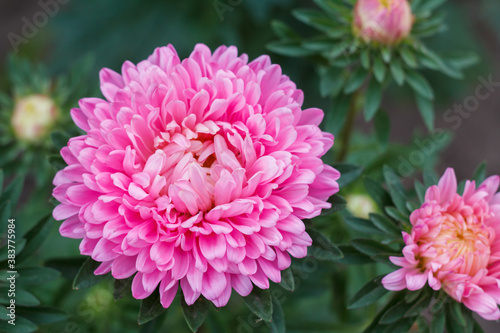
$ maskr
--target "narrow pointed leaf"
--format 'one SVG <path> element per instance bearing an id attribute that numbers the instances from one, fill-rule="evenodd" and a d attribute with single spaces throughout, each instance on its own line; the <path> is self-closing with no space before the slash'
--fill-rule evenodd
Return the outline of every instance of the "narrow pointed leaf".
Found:
<path id="1" fill-rule="evenodd" d="M 382 99 L 382 88 L 380 84 L 376 80 L 372 78 L 367 88 L 364 109 L 364 116 L 366 121 L 370 121 L 374 117 L 380 106 Z"/>
<path id="2" fill-rule="evenodd" d="M 395 206 L 402 212 L 406 212 L 406 202 L 407 200 L 406 193 L 398 175 L 395 173 L 393 169 L 384 164 L 383 171 L 384 178 L 389 190 L 389 193 Z"/>
<path id="3" fill-rule="evenodd" d="M 90 258 L 89 257 L 81 267 L 76 276 L 73 282 L 73 289 L 79 290 L 87 288 L 96 284 L 100 282 L 106 278 L 106 275 L 95 275 L 94 272 L 100 265 L 102 263 L 97 262 Z"/>
<path id="4" fill-rule="evenodd" d="M 148 297 L 142 300 L 138 317 L 138 324 L 141 325 L 145 324 L 158 317 L 163 314 L 167 310 L 161 305 L 160 298 L 160 294 L 158 288 Z"/>
<path id="5" fill-rule="evenodd" d="M 286 290 L 293 292 L 295 289 L 295 279 L 291 267 L 290 267 L 282 271 L 281 272 L 281 279 L 280 286 Z"/>
<path id="6" fill-rule="evenodd" d="M 406 80 L 412 89 L 418 94 L 427 99 L 432 100 L 434 99 L 434 94 L 432 89 L 430 85 L 427 80 L 421 74 L 414 70 L 408 70 L 406 73 Z"/>
<path id="7" fill-rule="evenodd" d="M 131 276 L 131 277 L 124 279 L 115 279 L 113 285 L 113 297 L 116 302 L 127 295 L 131 294 L 131 287 L 134 277 L 135 276 Z"/>
<path id="8" fill-rule="evenodd" d="M 372 222 L 379 230 L 383 231 L 388 234 L 399 236 L 401 235 L 401 231 L 398 227 L 394 222 L 383 215 L 376 213 L 370 213 L 369 215 Z"/>
<path id="9" fill-rule="evenodd" d="M 363 167 L 358 165 L 351 164 L 345 163 L 334 163 L 332 166 L 337 170 L 340 172 L 341 176 L 338 180 L 339 188 L 343 188 L 356 180 L 361 176 L 363 171 Z"/>
<path id="10" fill-rule="evenodd" d="M 253 288 L 252 292 L 248 296 L 244 297 L 245 304 L 256 316 L 268 322 L 272 321 L 273 307 L 270 290 L 268 289 Z"/>
<path id="11" fill-rule="evenodd" d="M 43 218 L 31 229 L 26 233 L 24 237 L 27 243 L 23 250 L 18 253 L 20 254 L 16 256 L 16 262 L 20 263 L 29 258 L 41 245 L 46 239 L 51 229 L 52 225 L 54 221 L 51 215 L 50 215 Z"/>
<path id="12" fill-rule="evenodd" d="M 343 255 L 339 248 L 326 236 L 320 232 L 314 229 L 307 229 L 307 232 L 310 236 L 314 244 L 308 247 L 308 255 L 315 258 L 319 260 L 324 260 L 335 261 L 343 257 Z"/>
<path id="13" fill-rule="evenodd" d="M 350 301 L 348 308 L 353 309 L 364 307 L 374 303 L 380 300 L 380 298 L 388 292 L 381 284 L 382 276 L 380 276 L 369 282 L 358 291 Z"/>
<path id="14" fill-rule="evenodd" d="M 209 304 L 207 300 L 203 297 L 198 298 L 196 302 L 190 306 L 186 304 L 183 296 L 181 302 L 182 307 L 182 311 L 186 322 L 192 332 L 197 332 L 198 330 L 203 324 L 208 314 L 209 308 Z"/>

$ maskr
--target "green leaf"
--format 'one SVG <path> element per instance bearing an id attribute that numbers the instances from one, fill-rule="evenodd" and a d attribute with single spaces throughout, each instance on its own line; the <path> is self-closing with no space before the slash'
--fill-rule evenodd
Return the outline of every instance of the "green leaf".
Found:
<path id="1" fill-rule="evenodd" d="M 371 79 L 367 89 L 366 94 L 364 109 L 364 116 L 366 121 L 370 121 L 375 115 L 378 110 L 382 100 L 382 87 L 375 79 Z"/>
<path id="2" fill-rule="evenodd" d="M 308 247 L 308 255 L 317 259 L 320 260 L 336 261 L 343 257 L 341 250 L 326 236 L 320 232 L 314 229 L 308 229 L 307 232 L 313 241 L 312 245 Z"/>
<path id="3" fill-rule="evenodd" d="M 70 135 L 61 131 L 55 131 L 51 133 L 51 137 L 54 148 L 59 151 L 62 148 L 67 145 L 70 137 Z"/>
<path id="4" fill-rule="evenodd" d="M 390 166 L 384 164 L 383 169 L 383 173 L 385 181 L 388 187 L 389 193 L 393 202 L 398 209 L 402 212 L 407 213 L 406 206 L 407 197 L 403 186 L 398 176 Z"/>
<path id="5" fill-rule="evenodd" d="M 287 56 L 292 57 L 301 57 L 313 55 L 315 52 L 304 48 L 300 41 L 291 40 L 286 40 L 282 41 L 276 41 L 266 44 L 266 48 L 271 51 L 278 54 Z"/>
<path id="6" fill-rule="evenodd" d="M 432 299 L 432 296 L 428 293 L 420 297 L 420 299 L 415 303 L 412 306 L 404 315 L 404 317 L 412 317 L 417 316 L 423 312 L 424 310 L 428 308 L 430 303 Z"/>
<path id="7" fill-rule="evenodd" d="M 399 54 L 400 52 L 401 57 L 406 64 L 407 65 L 412 68 L 418 67 L 417 66 L 417 60 L 415 55 L 413 52 L 413 51 L 406 47 L 403 47 L 399 49 Z"/>
<path id="8" fill-rule="evenodd" d="M 131 287 L 134 277 L 135 276 L 131 276 L 131 277 L 124 279 L 115 279 L 113 285 L 113 297 L 115 301 L 117 301 L 121 299 L 127 295 L 131 294 Z"/>
<path id="9" fill-rule="evenodd" d="M 388 234 L 394 235 L 397 236 L 401 236 L 401 231 L 394 222 L 389 219 L 383 215 L 376 213 L 370 213 L 369 215 L 370 219 L 375 226 L 380 230 Z"/>
<path id="10" fill-rule="evenodd" d="M 334 163 L 332 166 L 337 170 L 340 172 L 341 176 L 337 181 L 340 187 L 343 188 L 349 184 L 356 180 L 361 176 L 363 171 L 363 167 L 357 165 L 345 163 Z"/>
<path id="11" fill-rule="evenodd" d="M 393 60 L 390 64 L 390 69 L 392 76 L 397 84 L 400 86 L 403 85 L 405 78 L 405 73 L 400 60 L 396 59 L 397 60 Z"/>
<path id="12" fill-rule="evenodd" d="M 445 0 L 425 0 L 427 1 L 423 1 L 421 5 L 418 9 L 420 10 L 418 11 L 432 11 L 434 10 L 445 3 L 447 1 Z"/>
<path id="13" fill-rule="evenodd" d="M 403 300 L 402 300 L 397 303 L 388 309 L 383 315 L 380 320 L 380 324 L 391 324 L 401 319 L 406 312 L 412 307 L 412 304 L 408 304 Z"/>
<path id="14" fill-rule="evenodd" d="M 454 301 L 447 303 L 447 311 L 448 315 L 451 320 L 452 321 L 456 323 L 462 327 L 465 327 L 467 323 L 462 312 L 462 309 L 461 304 L 455 301 Z"/>
<path id="15" fill-rule="evenodd" d="M 160 298 L 160 294 L 157 288 L 150 296 L 146 298 L 141 301 L 140 309 L 138 317 L 138 324 L 141 325 L 145 324 L 163 314 L 167 310 L 161 305 Z"/>
<path id="16" fill-rule="evenodd" d="M 344 88 L 344 93 L 346 94 L 350 94 L 354 92 L 360 88 L 364 82 L 367 76 L 368 72 L 361 67 L 358 67 L 357 69 L 352 72 L 347 81 Z"/>
<path id="17" fill-rule="evenodd" d="M 323 209 L 320 215 L 320 216 L 324 216 L 333 214 L 334 213 L 342 210 L 346 208 L 347 202 L 343 197 L 338 194 L 335 194 L 329 198 L 328 201 L 331 205 L 332 206 L 328 209 Z"/>
<path id="18" fill-rule="evenodd" d="M 15 291 L 15 296 L 16 306 L 36 306 L 40 304 L 40 302 L 34 295 L 27 291 L 18 287 L 17 287 Z M 8 297 L 9 291 L 9 287 L 0 287 L 0 303 L 7 305 L 10 303 L 10 297 Z"/>
<path id="19" fill-rule="evenodd" d="M 423 175 L 424 183 L 427 188 L 433 185 L 437 185 L 438 183 L 439 178 L 438 177 L 434 170 L 430 168 L 426 168 L 423 172 Z"/>
<path id="20" fill-rule="evenodd" d="M 360 61 L 363 68 L 367 70 L 370 69 L 370 49 L 368 48 L 366 48 L 361 52 L 360 57 Z"/>
<path id="21" fill-rule="evenodd" d="M 182 311 L 186 322 L 192 332 L 197 332 L 199 328 L 203 325 L 208 314 L 209 308 L 209 302 L 203 297 L 199 297 L 195 303 L 190 306 L 187 305 L 183 296 L 181 301 Z"/>
<path id="22" fill-rule="evenodd" d="M 352 265 L 364 264 L 373 263 L 374 261 L 373 259 L 354 248 L 353 246 L 349 245 L 339 245 L 338 247 L 342 253 L 343 254 L 343 258 L 337 260 L 338 263 Z"/>
<path id="23" fill-rule="evenodd" d="M 81 267 L 76 276 L 73 282 L 73 289 L 78 290 L 85 289 L 94 285 L 104 280 L 108 276 L 104 275 L 95 275 L 94 272 L 101 264 L 100 262 L 97 262 L 90 258 L 89 257 Z"/>
<path id="24" fill-rule="evenodd" d="M 324 32 L 327 32 L 338 27 L 338 24 L 334 22 L 324 14 L 320 11 L 313 9 L 300 9 L 292 11 L 292 14 L 295 18 L 304 23 Z"/>
<path id="25" fill-rule="evenodd" d="M 445 304 L 451 300 L 448 296 L 441 291 L 435 299 L 435 302 L 431 305 L 429 309 L 431 314 L 436 314 L 442 311 Z"/>
<path id="26" fill-rule="evenodd" d="M 386 71 L 386 67 L 380 55 L 379 55 L 375 57 L 373 68 L 373 72 L 375 77 L 378 82 L 382 83 L 385 77 Z"/>
<path id="27" fill-rule="evenodd" d="M 372 235 L 384 235 L 383 231 L 382 233 L 378 228 L 376 228 L 370 220 L 354 217 L 346 217 L 345 220 L 347 227 L 355 233 L 356 235 L 358 231 L 359 232 Z"/>
<path id="28" fill-rule="evenodd" d="M 79 270 L 81 266 L 82 266 L 86 259 L 82 257 L 71 257 L 73 258 L 68 258 L 52 259 L 45 262 L 45 266 L 48 267 L 53 268 L 61 272 L 62 276 L 67 279 L 73 281 Z"/>
<path id="29" fill-rule="evenodd" d="M 434 113 L 433 104 L 432 100 L 426 98 L 418 94 L 415 94 L 415 97 L 418 108 L 421 115 L 428 130 L 431 131 L 434 129 Z"/>
<path id="30" fill-rule="evenodd" d="M 416 179 L 414 183 L 415 191 L 416 193 L 420 203 L 422 203 L 424 202 L 425 194 L 426 189 L 425 188 L 421 182 L 417 180 Z"/>
<path id="31" fill-rule="evenodd" d="M 0 197 L 0 202 L 10 201 L 13 208 L 16 206 L 22 191 L 23 186 L 24 182 L 24 178 L 21 176 L 17 176 L 14 180 L 13 179 L 5 189 L 3 193 Z"/>
<path id="32" fill-rule="evenodd" d="M 430 333 L 441 333 L 445 332 L 446 317 L 444 311 L 440 311 L 440 312 L 432 317 L 432 321 L 430 327 Z"/>
<path id="33" fill-rule="evenodd" d="M 0 223 L 0 227 L 3 233 L 7 228 L 8 223 L 8 220 L 13 217 L 12 216 L 12 211 L 11 204 L 10 200 L 6 200 L 5 202 L 0 203 L 0 219 L 1 217 Z"/>
<path id="34" fill-rule="evenodd" d="M 398 221 L 402 222 L 407 225 L 409 225 L 409 215 L 406 214 L 401 212 L 396 208 L 391 206 L 387 206 L 386 208 L 385 206 L 385 211 L 389 216 Z"/>
<path id="35" fill-rule="evenodd" d="M 318 52 L 327 52 L 331 50 L 332 48 L 336 47 L 337 43 L 333 41 L 329 38 L 325 36 L 319 36 L 321 37 L 317 37 L 304 41 L 302 44 L 303 47 L 311 51 Z"/>
<path id="36" fill-rule="evenodd" d="M 280 272 L 282 273 L 281 274 L 281 279 L 280 286 L 286 290 L 293 292 L 295 289 L 295 281 L 292 269 L 290 267 Z"/>
<path id="37" fill-rule="evenodd" d="M 350 96 L 342 94 L 334 99 L 331 110 L 325 116 L 325 128 L 327 131 L 333 133 L 336 137 L 340 132 L 343 127 L 347 118 L 347 113 L 348 115 L 350 104 Z"/>
<path id="38" fill-rule="evenodd" d="M 139 333 L 157 333 L 161 331 L 161 328 L 163 324 L 164 318 L 162 317 L 156 317 L 156 318 L 152 320 L 141 326 Z"/>
<path id="39" fill-rule="evenodd" d="M 423 289 L 417 289 L 419 290 L 412 291 L 408 291 L 405 296 L 405 302 L 408 303 L 412 303 L 416 300 L 422 295 L 423 291 Z"/>
<path id="40" fill-rule="evenodd" d="M 343 73 L 343 69 L 333 67 L 329 67 L 329 68 L 325 70 L 320 72 L 320 93 L 322 97 L 331 96 L 336 96 L 341 90 L 344 84 L 345 80 Z"/>
<path id="41" fill-rule="evenodd" d="M 450 65 L 459 69 L 463 69 L 469 67 L 478 63 L 480 59 L 476 53 L 470 52 L 466 52 L 468 53 L 464 53 L 452 55 L 447 57 L 447 61 Z"/>
<path id="42" fill-rule="evenodd" d="M 324 53 L 324 56 L 332 61 L 342 55 L 347 55 L 347 53 L 349 46 L 350 45 L 343 41 L 341 41 L 332 46 L 332 47 L 329 51 Z M 341 65 L 337 65 L 337 67 L 344 67 L 346 66 Z M 347 60 L 349 63 L 349 59 L 339 59 L 342 60 Z M 332 64 L 335 65 L 335 63 Z"/>
<path id="43" fill-rule="evenodd" d="M 0 194 L 1 194 L 3 190 L 4 178 L 4 173 L 2 169 L 0 169 Z"/>
<path id="44" fill-rule="evenodd" d="M 486 178 L 486 169 L 487 165 L 486 161 L 483 161 L 476 169 L 474 172 L 472 179 L 476 181 L 476 184 L 479 184 L 483 182 Z"/>
<path id="45" fill-rule="evenodd" d="M 66 320 L 68 317 L 66 313 L 62 310 L 56 308 L 43 306 L 36 306 L 38 307 L 26 308 L 18 308 L 18 314 L 29 319 L 29 320 L 38 325 L 42 325 L 47 324 L 54 323 Z"/>
<path id="46" fill-rule="evenodd" d="M 348 307 L 350 309 L 354 309 L 364 307 L 374 303 L 380 300 L 380 298 L 389 291 L 383 287 L 381 283 L 382 275 L 369 282 L 360 289 L 354 296 L 350 301 Z"/>
<path id="47" fill-rule="evenodd" d="M 386 333 L 401 332 L 410 332 L 411 329 L 415 321 L 415 318 L 403 318 L 405 317 L 401 318 L 396 322 L 386 327 L 386 329 L 382 332 Z"/>
<path id="48" fill-rule="evenodd" d="M 27 243 L 23 250 L 16 257 L 16 262 L 20 263 L 29 258 L 41 245 L 46 239 L 51 229 L 52 225 L 54 221 L 51 215 L 48 215 L 40 220 L 33 228 L 28 231 L 24 237 Z"/>
<path id="49" fill-rule="evenodd" d="M 382 47 L 381 50 L 381 54 L 382 58 L 385 63 L 389 63 L 390 62 L 392 57 L 392 53 L 390 49 L 386 47 Z"/>
<path id="50" fill-rule="evenodd" d="M 286 331 L 284 314 L 281 305 L 275 297 L 272 297 L 273 309 L 272 319 L 270 324 L 269 325 L 271 329 L 271 333 L 285 333 Z"/>
<path id="51" fill-rule="evenodd" d="M 271 23 L 271 27 L 276 35 L 281 38 L 284 39 L 299 39 L 300 37 L 295 31 L 286 24 L 284 22 L 277 20 L 272 20 Z"/>
<path id="52" fill-rule="evenodd" d="M 383 187 L 376 181 L 371 178 L 364 176 L 364 186 L 367 191 L 377 204 L 381 210 L 384 210 L 386 206 L 393 204 L 389 195 Z"/>
<path id="53" fill-rule="evenodd" d="M 434 94 L 432 89 L 430 85 L 426 79 L 422 75 L 417 72 L 413 70 L 406 70 L 406 80 L 412 89 L 419 95 L 427 99 L 432 100 L 434 99 Z"/>
<path id="54" fill-rule="evenodd" d="M 423 48 L 422 52 L 419 57 L 423 65 L 428 68 L 439 71 L 450 77 L 457 79 L 462 79 L 463 75 L 460 71 L 454 67 L 447 64 L 439 55 L 432 51 L 426 48 Z"/>
<path id="55" fill-rule="evenodd" d="M 46 267 L 24 267 L 17 270 L 19 275 L 19 280 L 23 283 L 29 285 L 35 285 L 40 284 L 57 279 L 60 275 L 60 272 L 54 269 Z"/>
<path id="56" fill-rule="evenodd" d="M 350 17 L 352 16 L 352 12 L 350 8 L 344 5 L 341 1 L 321 0 L 314 0 L 315 3 L 324 11 L 329 14 L 333 18 Z"/>
<path id="57" fill-rule="evenodd" d="M 16 316 L 16 318 L 15 325 L 11 325 L 6 321 L 1 320 L 0 323 L 0 331 L 4 332 L 15 333 L 27 333 L 34 332 L 37 330 L 37 326 L 32 322 L 25 318 L 24 317 Z"/>
<path id="58" fill-rule="evenodd" d="M 244 297 L 244 301 L 247 307 L 258 317 L 265 321 L 270 322 L 272 319 L 273 310 L 273 306 L 271 296 L 269 289 L 262 289 L 254 287 L 252 291 L 248 296 Z"/>
<path id="59" fill-rule="evenodd" d="M 398 252 L 392 248 L 387 245 L 382 244 L 375 240 L 366 238 L 357 238 L 350 241 L 352 246 L 361 252 L 369 256 L 372 256 L 382 254 L 398 254 Z"/>
<path id="60" fill-rule="evenodd" d="M 390 119 L 385 111 L 381 110 L 379 110 L 375 116 L 374 121 L 375 133 L 378 141 L 384 150 L 387 148 L 389 140 L 390 130 Z"/>
<path id="61" fill-rule="evenodd" d="M 53 154 L 55 155 L 49 155 L 47 158 L 47 159 L 49 163 L 55 171 L 57 171 L 61 170 L 67 166 L 67 165 L 62 157 L 58 154 Z"/>

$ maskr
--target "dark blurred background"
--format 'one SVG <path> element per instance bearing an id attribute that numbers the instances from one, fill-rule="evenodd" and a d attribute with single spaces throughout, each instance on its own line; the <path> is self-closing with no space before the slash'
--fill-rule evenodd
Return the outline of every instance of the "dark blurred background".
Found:
<path id="1" fill-rule="evenodd" d="M 94 88 L 98 88 L 98 70 L 105 66 L 118 71 L 125 60 L 137 62 L 147 57 L 158 46 L 173 43 L 181 58 L 188 56 L 196 43 L 205 43 L 213 49 L 222 44 L 237 46 L 240 52 L 247 53 L 251 59 L 267 52 L 265 44 L 276 39 L 270 27 L 271 20 L 277 19 L 285 21 L 305 36 L 312 34 L 312 30 L 295 20 L 290 13 L 293 8 L 314 6 L 311 0 L 149 0 L 0 0 L 0 63 L 4 64 L 9 53 L 15 53 L 46 65 L 52 74 L 63 73 L 87 56 L 93 57 L 94 61 L 88 84 Z M 424 72 L 436 91 L 436 128 L 452 132 L 454 139 L 441 156 L 437 172 L 441 173 L 447 165 L 454 167 L 459 178 L 470 177 L 478 164 L 484 160 L 488 160 L 488 174 L 500 174 L 500 1 L 496 0 L 452 0 L 440 10 L 447 16 L 448 30 L 428 41 L 429 46 L 437 51 L 475 51 L 481 59 L 478 64 L 468 69 L 464 80 L 452 80 L 441 74 Z M 391 141 L 406 143 L 411 141 L 415 133 L 427 133 L 409 90 L 393 87 L 385 95 L 383 103 L 391 118 Z M 331 113 L 331 101 L 320 97 L 318 90 L 318 78 L 314 65 L 304 59 L 294 59 L 270 54 L 274 62 L 281 64 L 284 73 L 290 76 L 305 93 L 305 107 L 317 106 Z M 69 249 L 67 255 L 78 255 L 76 242 L 59 237 L 54 229 L 58 242 L 58 247 L 44 247 L 44 257 L 56 256 Z M 476 90 L 484 80 L 492 82 L 489 97 L 482 100 L 476 97 Z M 471 103 L 459 120 L 449 121 L 450 110 L 464 104 Z M 360 132 L 370 132 L 373 128 L 362 120 L 360 115 L 357 126 Z M 433 141 L 422 141 L 421 150 L 432 149 Z M 0 68 L 0 84 L 5 78 L 5 65 Z"/>

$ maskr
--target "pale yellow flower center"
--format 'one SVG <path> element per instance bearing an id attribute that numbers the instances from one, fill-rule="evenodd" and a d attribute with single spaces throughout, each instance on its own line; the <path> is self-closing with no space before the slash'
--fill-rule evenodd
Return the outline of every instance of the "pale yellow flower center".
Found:
<path id="1" fill-rule="evenodd" d="M 45 136 L 50 128 L 54 123 L 58 114 L 56 106 L 52 99 L 44 95 L 31 95 L 26 97 L 21 98 L 16 101 L 11 121 L 15 134 L 19 139 L 30 142 L 35 142 Z"/>
<path id="2" fill-rule="evenodd" d="M 450 262 L 456 259 L 463 260 L 456 273 L 466 274 L 473 276 L 480 270 L 487 267 L 491 250 L 490 249 L 490 232 L 493 231 L 482 223 L 473 223 L 464 221 L 462 217 L 458 218 L 448 216 L 441 225 L 441 229 L 438 235 L 433 239 L 426 240 L 432 242 L 438 256 L 448 256 Z"/>

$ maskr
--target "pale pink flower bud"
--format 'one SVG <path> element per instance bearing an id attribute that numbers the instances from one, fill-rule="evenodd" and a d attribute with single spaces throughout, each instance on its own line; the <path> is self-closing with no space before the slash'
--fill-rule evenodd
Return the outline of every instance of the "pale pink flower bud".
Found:
<path id="1" fill-rule="evenodd" d="M 365 219 L 369 218 L 369 214 L 377 211 L 376 204 L 372 198 L 367 195 L 363 194 L 354 194 L 346 196 L 347 204 L 347 209 L 355 216 L 361 218 L 365 218 Z"/>
<path id="2" fill-rule="evenodd" d="M 358 0 L 354 9 L 354 32 L 366 41 L 374 41 L 382 44 L 389 45 L 397 43 L 406 37 L 410 33 L 414 20 L 414 16 L 412 15 L 411 8 L 407 0 Z"/>
<path id="3" fill-rule="evenodd" d="M 18 99 L 15 104 L 13 115 L 11 121 L 16 137 L 21 140 L 31 142 L 35 142 L 45 136 L 56 120 L 58 112 L 57 107 L 52 99 L 47 96 L 38 94 L 36 95 L 31 95 Z"/>

